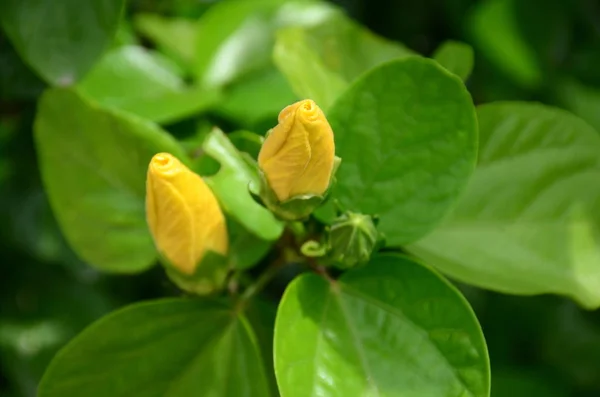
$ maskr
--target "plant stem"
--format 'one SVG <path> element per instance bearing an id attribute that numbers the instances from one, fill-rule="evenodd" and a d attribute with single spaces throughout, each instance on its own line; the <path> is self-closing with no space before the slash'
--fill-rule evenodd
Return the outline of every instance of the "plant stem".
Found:
<path id="1" fill-rule="evenodd" d="M 238 302 L 238 307 L 243 308 L 247 301 L 248 301 L 263 289 L 274 277 L 280 270 L 280 266 L 274 264 L 266 269 L 256 280 L 253 284 L 249 285 L 242 294 Z"/>
<path id="2" fill-rule="evenodd" d="M 305 225 L 302 222 L 298 221 L 292 221 L 287 223 L 287 225 L 289 229 L 298 240 L 303 240 L 307 233 Z"/>

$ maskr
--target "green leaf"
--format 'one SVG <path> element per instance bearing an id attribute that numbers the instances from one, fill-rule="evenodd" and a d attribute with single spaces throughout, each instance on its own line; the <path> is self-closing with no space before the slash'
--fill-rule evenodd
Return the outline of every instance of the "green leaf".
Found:
<path id="1" fill-rule="evenodd" d="M 262 136 L 252 132 L 244 130 L 238 130 L 228 134 L 228 137 L 230 140 L 240 152 L 244 152 L 251 156 L 253 159 L 257 159 L 264 140 Z"/>
<path id="2" fill-rule="evenodd" d="M 322 395 L 327 396 L 433 397 L 456 396 L 488 397 L 490 387 L 488 354 L 481 330 L 474 315 L 467 302 L 452 285 L 429 269 L 397 255 L 378 255 L 365 267 L 347 272 L 337 281 L 327 280 L 314 274 L 305 274 L 295 279 L 288 287 L 279 306 L 275 328 L 274 352 L 277 381 L 283 397 Z"/>
<path id="3" fill-rule="evenodd" d="M 443 43 L 434 53 L 433 58 L 440 64 L 449 71 L 457 75 L 465 82 L 471 73 L 473 66 L 473 60 L 474 56 L 473 49 L 470 45 L 463 43 L 449 40 Z"/>
<path id="4" fill-rule="evenodd" d="M 161 51 L 178 61 L 183 66 L 187 68 L 192 68 L 194 63 L 197 44 L 197 26 L 196 22 L 183 18 L 169 18 L 154 14 L 139 14 L 134 16 L 133 23 L 136 30 L 156 44 Z"/>
<path id="5" fill-rule="evenodd" d="M 430 235 L 407 248 L 452 277 L 477 286 L 507 293 L 528 295 L 554 293 L 570 296 L 588 308 L 600 308 L 600 186 L 597 182 L 600 177 L 600 135 L 586 123 L 565 111 L 540 105 L 516 102 L 482 105 L 478 110 L 480 129 L 479 164 L 457 208 L 445 223 Z"/>
<path id="6" fill-rule="evenodd" d="M 480 51 L 501 70 L 522 86 L 529 88 L 533 88 L 541 84 L 543 79 L 542 72 L 534 51 L 529 45 L 521 33 L 519 28 L 516 14 L 517 0 L 487 0 L 476 5 L 470 17 L 469 26 L 472 38 Z"/>
<path id="7" fill-rule="evenodd" d="M 328 70 L 311 47 L 307 37 L 308 33 L 302 29 L 296 28 L 282 30 L 277 36 L 277 40 L 274 50 L 274 61 L 281 72 L 285 74 L 298 97 L 312 99 L 325 109 L 344 91 L 348 83 L 339 75 L 332 71 Z"/>
<path id="8" fill-rule="evenodd" d="M 226 306 L 212 301 L 177 299 L 165 299 L 132 305 L 108 315 L 87 328 L 58 354 L 48 368 L 38 390 L 38 397 L 73 396 L 106 397 L 137 395 L 146 397 L 233 396 L 265 397 L 270 395 L 265 374 L 254 334 L 246 319 Z"/>
<path id="9" fill-rule="evenodd" d="M 278 34 L 273 56 L 276 65 L 288 79 L 296 94 L 301 98 L 311 98 L 324 108 L 328 108 L 350 83 L 361 74 L 386 61 L 415 54 L 400 44 L 389 41 L 370 32 L 341 13 L 332 13 L 328 18 L 316 26 L 305 28 L 288 28 Z"/>
<path id="10" fill-rule="evenodd" d="M 600 112 L 597 111 L 600 109 L 600 88 L 583 84 L 575 80 L 567 80 L 556 85 L 557 94 L 562 105 L 569 110 L 593 126 L 596 130 L 600 132 Z"/>
<path id="11" fill-rule="evenodd" d="M 27 0 L 3 0 L 0 6 L 0 19 L 5 31 L 22 58 L 47 82 L 54 85 L 71 85 L 79 79 L 89 70 L 100 55 L 110 44 L 117 29 L 124 5 L 124 0 L 92 0 L 88 1 L 72 0 L 45 1 Z"/>
<path id="12" fill-rule="evenodd" d="M 148 164 L 154 154 L 164 151 L 169 152 L 185 161 L 186 157 L 175 140 L 153 124 L 125 114 L 103 109 L 86 101 L 71 90 L 63 89 L 51 89 L 43 95 L 39 105 L 35 123 L 35 137 L 42 178 L 53 210 L 66 239 L 81 258 L 102 270 L 120 272 L 139 272 L 152 265 L 156 254 L 145 220 L 145 180 Z"/>
<path id="13" fill-rule="evenodd" d="M 254 129 L 259 123 L 267 121 L 275 123 L 278 115 L 282 109 L 298 100 L 297 96 L 293 93 L 286 79 L 273 67 L 269 67 L 263 70 L 248 75 L 242 80 L 228 87 L 224 95 L 224 100 L 214 109 L 218 114 L 231 119 L 244 127 Z"/>
<path id="14" fill-rule="evenodd" d="M 273 244 L 273 241 L 266 241 L 261 239 L 235 221 L 231 220 L 227 224 L 227 229 L 229 237 L 229 260 L 231 265 L 237 269 L 245 270 L 252 267 L 258 263 L 267 253 Z"/>
<path id="15" fill-rule="evenodd" d="M 205 140 L 202 147 L 204 152 L 216 160 L 221 164 L 221 168 L 216 174 L 205 179 L 217 197 L 223 209 L 245 228 L 263 240 L 276 240 L 281 234 L 283 230 L 283 224 L 275 218 L 273 214 L 253 199 L 248 189 L 249 184 L 253 181 L 259 184 L 259 177 L 256 170 L 252 169 L 222 131 L 214 129 Z"/>
<path id="16" fill-rule="evenodd" d="M 272 300 L 263 299 L 259 296 L 255 296 L 254 298 L 248 301 L 248 305 L 245 309 L 246 316 L 256 334 L 257 342 L 260 348 L 264 366 L 267 370 L 267 376 L 270 388 L 274 396 L 279 396 L 274 370 L 273 353 L 273 347 L 274 329 L 277 306 Z"/>
<path id="17" fill-rule="evenodd" d="M 216 103 L 219 99 L 218 91 L 186 87 L 184 81 L 164 65 L 163 61 L 141 47 L 135 46 L 125 46 L 113 50 L 105 55 L 96 66 L 77 87 L 80 92 L 108 107 L 117 108 L 160 123 L 168 123 L 205 111 Z"/>
<path id="18" fill-rule="evenodd" d="M 263 69 L 271 65 L 271 56 L 275 31 L 286 26 L 310 26 L 324 20 L 336 9 L 329 5 L 318 1 L 293 2 L 285 3 L 279 0 L 262 0 L 248 1 L 238 0 L 219 3 L 210 8 L 198 21 L 198 34 L 196 56 L 196 76 L 198 81 L 207 86 L 221 86 L 231 83 L 246 73 Z"/>
<path id="19" fill-rule="evenodd" d="M 333 193 L 345 209 L 371 215 L 380 215 L 379 230 L 385 234 L 390 245 L 400 245 L 416 240 L 431 230 L 451 208 L 472 172 L 476 161 L 477 127 L 474 108 L 469 94 L 460 80 L 432 60 L 417 56 L 384 64 L 362 77 L 341 96 L 327 114 L 336 138 L 336 154 L 342 159 Z"/>

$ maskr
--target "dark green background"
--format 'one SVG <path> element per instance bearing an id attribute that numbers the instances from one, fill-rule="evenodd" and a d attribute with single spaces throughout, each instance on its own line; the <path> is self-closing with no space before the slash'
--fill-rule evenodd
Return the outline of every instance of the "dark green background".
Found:
<path id="1" fill-rule="evenodd" d="M 42 188 L 33 143 L 32 124 L 38 98 L 45 86 L 21 61 L 4 35 L 0 31 L 0 397 L 33 396 L 40 376 L 56 350 L 88 324 L 107 312 L 131 302 L 178 294 L 158 267 L 136 276 L 113 276 L 102 274 L 82 263 L 67 246 L 56 225 Z M 446 39 L 460 40 L 475 46 L 475 66 L 467 85 L 477 105 L 501 99 L 537 101 L 569 109 L 599 129 L 600 116 L 600 71 L 600 3 L 593 0 L 540 0 L 514 1 L 512 5 L 517 22 L 506 31 L 477 20 L 474 16 L 481 2 L 466 0 L 381 1 L 365 0 L 336 1 L 355 19 L 381 35 L 403 43 L 416 52 L 429 56 Z M 600 395 L 600 314 L 579 309 L 573 301 L 553 296 L 525 297 L 507 296 L 459 285 L 475 309 L 487 339 L 492 367 L 492 396 L 584 397 Z M 196 18 L 214 2 L 187 0 L 154 1 L 134 0 L 128 3 L 127 16 L 142 12 Z M 246 126 L 222 114 L 209 114 L 208 121 L 220 125 L 227 131 Z M 515 36 L 528 50 L 529 58 L 524 61 L 518 52 L 504 51 L 504 39 Z M 183 138 L 190 129 L 190 120 L 166 125 L 176 137 Z M 255 123 L 255 130 L 261 132 L 276 122 L 272 117 Z M 282 286 L 276 282 L 266 293 L 275 301 L 282 292 Z M 598 104 L 594 114 L 594 93 Z"/>

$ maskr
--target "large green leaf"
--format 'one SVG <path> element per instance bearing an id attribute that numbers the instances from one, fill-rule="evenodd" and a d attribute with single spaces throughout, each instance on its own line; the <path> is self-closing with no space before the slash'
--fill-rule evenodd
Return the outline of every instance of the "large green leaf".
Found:
<path id="1" fill-rule="evenodd" d="M 153 55 L 141 47 L 133 46 L 124 46 L 107 53 L 95 67 L 77 87 L 79 91 L 106 106 L 124 110 L 154 121 L 162 123 L 172 122 L 206 110 L 218 101 L 219 95 L 218 91 L 186 87 L 184 81 L 167 68 Z"/>
<path id="2" fill-rule="evenodd" d="M 450 218 L 430 235 L 410 246 L 410 250 L 449 275 L 470 284 L 507 293 L 526 294 L 558 293 L 570 296 L 589 308 L 600 307 L 600 183 L 600 135 L 583 121 L 565 111 L 535 104 L 506 102 L 481 106 L 478 110 L 480 129 L 479 165 L 459 205 Z"/>
<path id="3" fill-rule="evenodd" d="M 460 77 L 464 82 L 469 76 L 473 67 L 473 59 L 474 57 L 473 48 L 467 44 L 450 40 L 443 43 L 434 53 L 433 58 L 445 68 Z"/>
<path id="4" fill-rule="evenodd" d="M 85 100 L 72 91 L 65 89 L 52 89 L 44 94 L 39 105 L 35 125 L 36 144 L 42 177 L 53 210 L 61 228 L 71 246 L 84 260 L 103 270 L 122 272 L 136 272 L 146 269 L 154 262 L 155 251 L 145 220 L 145 180 L 148 164 L 152 156 L 158 152 L 167 151 L 184 160 L 185 156 L 176 141 L 153 124 L 132 116 L 103 109 Z"/>
<path id="5" fill-rule="evenodd" d="M 341 13 L 332 13 L 327 19 L 312 27 L 283 29 L 278 35 L 274 51 L 274 60 L 277 66 L 286 76 L 299 97 L 312 99 L 326 109 L 342 93 L 349 83 L 363 73 L 388 60 L 404 57 L 415 54 L 400 44 L 389 41 L 370 32 Z"/>
<path id="6" fill-rule="evenodd" d="M 347 90 L 327 113 L 335 135 L 337 155 L 343 159 L 336 176 L 337 181 L 333 194 L 346 209 L 381 216 L 379 226 L 386 235 L 389 244 L 398 245 L 414 241 L 429 232 L 449 210 L 464 187 L 476 164 L 477 126 L 474 108 L 469 94 L 459 78 L 444 69 L 433 60 L 416 57 L 386 63 L 366 74 Z"/>
<path id="7" fill-rule="evenodd" d="M 22 58 L 42 77 L 52 85 L 71 85 L 90 69 L 96 60 L 110 43 L 117 28 L 125 0 L 92 0 L 86 1 L 72 0 L 41 1 L 37 0 L 3 0 L 0 4 L 0 19 L 4 29 Z"/>
<path id="8" fill-rule="evenodd" d="M 150 397 L 231 396 L 266 397 L 270 395 L 264 369 L 254 334 L 246 319 L 226 306 L 211 301 L 176 299 L 166 299 L 133 305 L 108 315 L 87 328 L 58 354 L 50 365 L 39 387 L 38 397 L 62 397 L 71 396 L 108 397 L 131 396 Z"/>
<path id="9" fill-rule="evenodd" d="M 459 396 L 488 397 L 490 385 L 488 356 L 482 333 L 475 317 L 467 302 L 453 286 L 429 269 L 398 255 L 378 255 L 366 267 L 348 272 L 337 281 L 327 280 L 314 274 L 306 274 L 294 280 L 288 287 L 279 306 L 276 322 L 274 349 L 277 380 L 283 397 L 309 396 L 452 397 Z"/>
<path id="10" fill-rule="evenodd" d="M 250 182 L 259 183 L 257 171 L 250 166 L 244 159 L 241 154 L 222 131 L 214 129 L 207 136 L 202 146 L 203 151 L 221 164 L 218 173 L 205 179 L 219 200 L 224 210 L 249 231 L 264 240 L 275 240 L 280 236 L 283 230 L 283 224 L 275 218 L 271 212 L 254 200 L 248 189 Z"/>

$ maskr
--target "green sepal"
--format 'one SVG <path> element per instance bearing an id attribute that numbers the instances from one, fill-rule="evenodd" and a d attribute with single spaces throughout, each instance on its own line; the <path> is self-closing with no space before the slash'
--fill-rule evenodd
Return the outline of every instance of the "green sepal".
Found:
<path id="1" fill-rule="evenodd" d="M 248 188 L 255 198 L 260 198 L 263 204 L 280 219 L 287 221 L 294 221 L 306 219 L 309 215 L 325 201 L 331 188 L 335 181 L 335 174 L 341 162 L 341 158 L 335 156 L 329 186 L 323 195 L 319 195 L 309 194 L 296 196 L 282 202 L 278 200 L 276 195 L 270 186 L 264 173 L 259 168 L 260 184 L 260 188 L 251 183 Z"/>
<path id="2" fill-rule="evenodd" d="M 168 277 L 181 289 L 187 292 L 199 295 L 208 295 L 221 290 L 225 287 L 225 282 L 230 269 L 227 258 L 221 254 L 208 250 L 196 268 L 194 273 L 190 275 L 183 273 L 176 267 L 169 262 L 164 256 L 160 256 L 160 261 L 164 268 Z"/>

